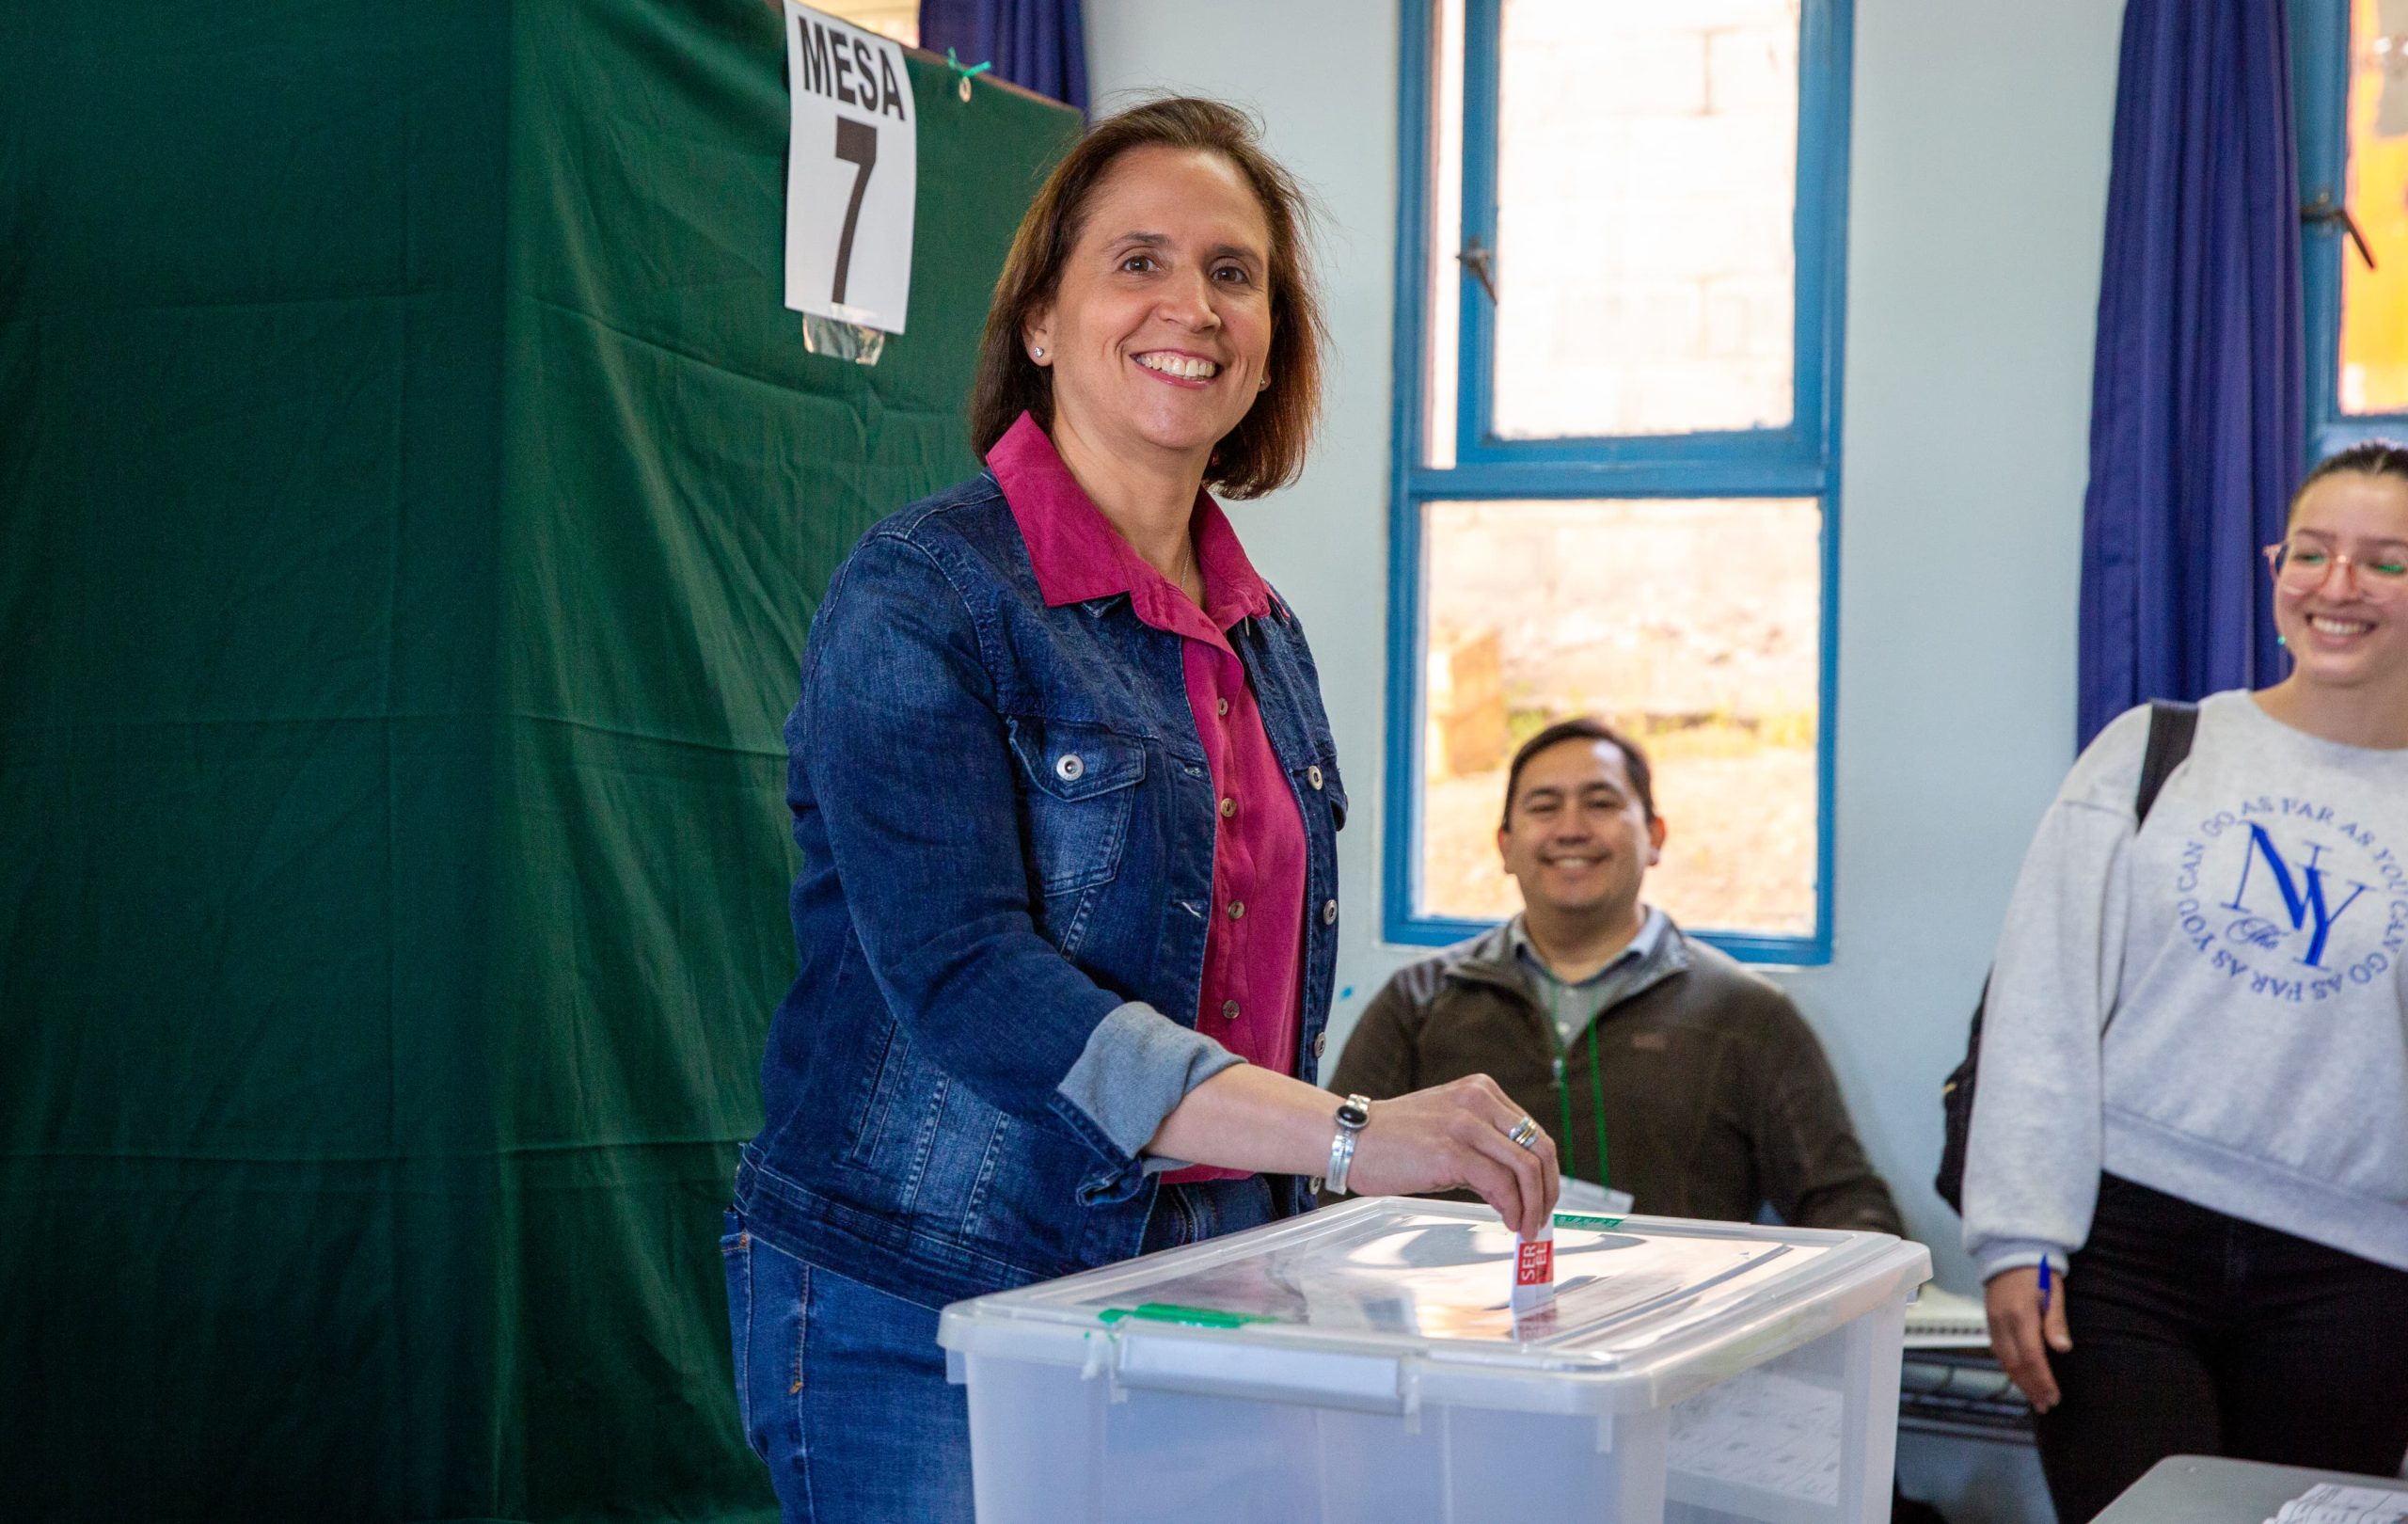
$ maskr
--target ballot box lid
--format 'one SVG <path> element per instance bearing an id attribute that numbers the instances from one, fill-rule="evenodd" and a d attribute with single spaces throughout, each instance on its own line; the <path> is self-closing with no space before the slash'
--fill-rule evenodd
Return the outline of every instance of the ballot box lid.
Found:
<path id="1" fill-rule="evenodd" d="M 1073 1365 L 1130 1385 L 1380 1411 L 1408 1411 L 1426 1402 L 1598 1415 L 1664 1407 L 1879 1310 L 1896 1314 L 1930 1271 L 1927 1250 L 1888 1235 L 1650 1217 L 1555 1216 L 1555 1295 L 1544 1306 L 1517 1316 L 1511 1305 L 1516 1239 L 1485 1206 L 1382 1198 L 1363 1199 L 1198 1245 L 966 1302 L 944 1310 L 939 1341 L 957 1359 L 975 1356 Z"/>

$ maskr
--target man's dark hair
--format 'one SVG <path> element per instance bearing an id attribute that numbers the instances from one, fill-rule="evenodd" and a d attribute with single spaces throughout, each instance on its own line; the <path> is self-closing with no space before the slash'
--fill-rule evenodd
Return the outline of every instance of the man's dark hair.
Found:
<path id="1" fill-rule="evenodd" d="M 1648 820 L 1656 818 L 1652 789 L 1652 769 L 1644 750 L 1633 739 L 1595 717 L 1582 716 L 1557 722 L 1537 732 L 1517 750 L 1512 760 L 1500 825 L 1510 825 L 1511 812 L 1522 772 L 1530 757 L 1560 742 L 1576 739 L 1611 744 L 1622 754 L 1629 779 Z"/>

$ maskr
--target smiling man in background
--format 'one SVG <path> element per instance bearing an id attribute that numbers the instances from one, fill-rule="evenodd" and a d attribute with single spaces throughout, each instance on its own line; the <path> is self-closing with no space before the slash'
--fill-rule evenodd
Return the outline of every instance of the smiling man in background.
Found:
<path id="1" fill-rule="evenodd" d="M 1526 910 L 1498 928 L 1397 973 L 1365 1010 L 1328 1084 L 1335 1091 L 1383 1099 L 1474 1073 L 1486 1073 L 1556 1135 L 1570 1205 L 1576 1177 L 1624 1194 L 1646 1214 L 1747 1221 L 1766 1205 L 1791 1225 L 1904 1233 L 1895 1203 L 1859 1144 L 1827 1057 L 1787 995 L 1718 950 L 1689 939 L 1640 893 L 1666 838 L 1644 751 L 1605 722 L 1585 718 L 1560 722 L 1533 736 L 1513 757 L 1497 846 Z"/>

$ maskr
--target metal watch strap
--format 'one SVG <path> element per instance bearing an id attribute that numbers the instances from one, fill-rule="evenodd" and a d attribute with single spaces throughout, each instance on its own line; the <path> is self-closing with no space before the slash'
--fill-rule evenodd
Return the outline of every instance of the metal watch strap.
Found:
<path id="1" fill-rule="evenodd" d="M 1369 1119 L 1369 1098 L 1354 1093 L 1347 1097 L 1338 1109 L 1336 1116 L 1337 1129 L 1333 1136 L 1324 1184 L 1331 1195 L 1346 1194 L 1352 1162 L 1360 1134 Z"/>

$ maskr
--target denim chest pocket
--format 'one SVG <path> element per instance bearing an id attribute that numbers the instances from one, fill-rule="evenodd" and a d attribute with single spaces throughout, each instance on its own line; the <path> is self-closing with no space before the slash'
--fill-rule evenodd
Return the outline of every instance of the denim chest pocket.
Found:
<path id="1" fill-rule="evenodd" d="M 1143 742 L 1096 724 L 1016 717 L 1007 721 L 1012 752 L 1022 778 L 1023 829 L 1033 875 L 1042 895 L 1069 894 L 1110 881 L 1117 873 L 1135 802 L 1135 786 L 1146 775 L 1147 760 Z"/>

